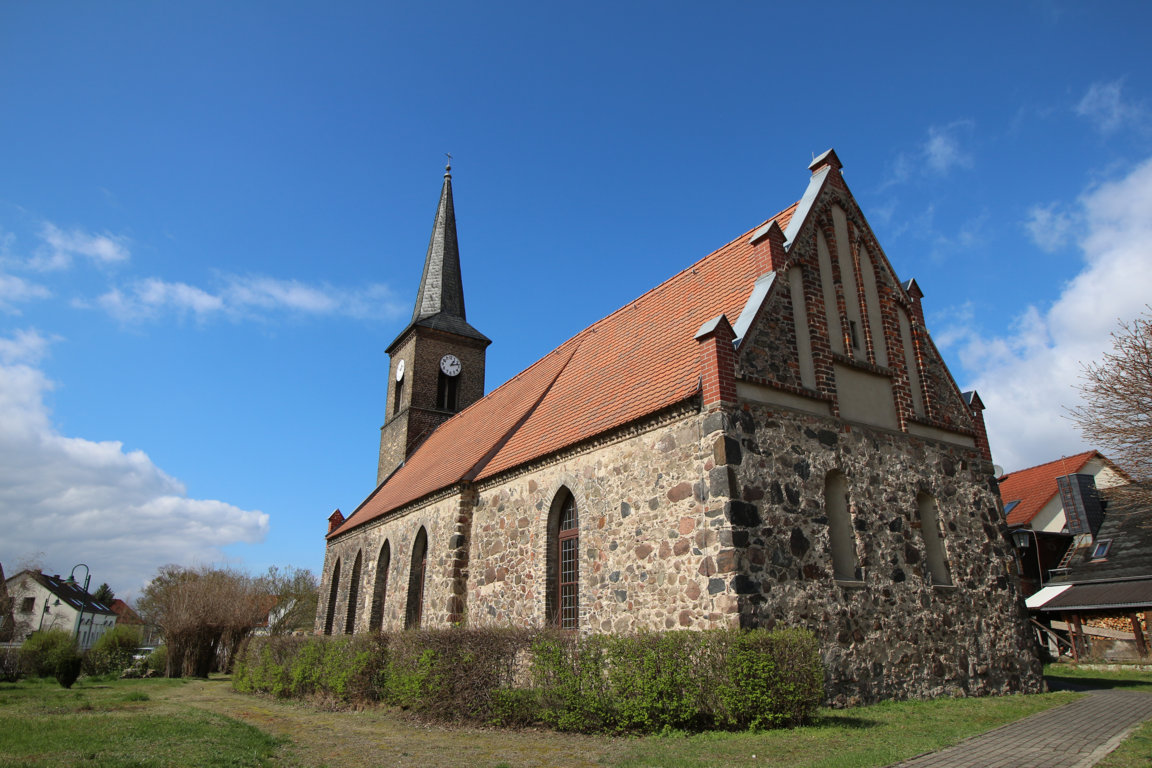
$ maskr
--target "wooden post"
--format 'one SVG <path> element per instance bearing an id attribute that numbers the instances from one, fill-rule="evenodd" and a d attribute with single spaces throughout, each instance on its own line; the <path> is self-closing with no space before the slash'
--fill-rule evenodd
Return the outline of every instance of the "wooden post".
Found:
<path id="1" fill-rule="evenodd" d="M 1148 655 L 1148 649 L 1140 623 L 1138 615 L 1134 613 L 1130 615 L 1130 619 L 1136 644 L 1137 651 L 1141 657 Z"/>
<path id="2" fill-rule="evenodd" d="M 1080 614 L 1074 613 L 1072 617 L 1074 626 L 1074 641 L 1073 645 L 1075 658 L 1078 663 L 1079 660 L 1079 651 L 1089 652 L 1088 644 L 1084 638 L 1083 633 L 1081 618 Z M 1080 645 L 1083 641 L 1083 646 Z"/>

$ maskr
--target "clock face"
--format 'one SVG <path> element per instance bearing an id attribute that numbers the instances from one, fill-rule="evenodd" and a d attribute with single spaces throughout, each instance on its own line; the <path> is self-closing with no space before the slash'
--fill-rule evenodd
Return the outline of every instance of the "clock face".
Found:
<path id="1" fill-rule="evenodd" d="M 398 382 L 402 380 L 404 376 L 405 370 L 405 360 L 402 359 L 397 363 L 395 375 L 395 380 Z"/>
<path id="2" fill-rule="evenodd" d="M 461 372 L 462 366 L 460 360 L 451 353 L 442 357 L 440 363 L 440 367 L 446 376 L 456 377 Z"/>

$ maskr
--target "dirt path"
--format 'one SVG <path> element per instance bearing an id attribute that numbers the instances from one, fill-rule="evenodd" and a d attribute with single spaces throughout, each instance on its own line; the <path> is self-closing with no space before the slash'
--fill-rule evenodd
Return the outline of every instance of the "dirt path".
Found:
<path id="1" fill-rule="evenodd" d="M 228 680 L 212 679 L 170 688 L 154 697 L 192 706 L 240 720 L 275 736 L 290 739 L 296 749 L 286 750 L 285 760 L 309 767 L 348 768 L 395 766 L 399 768 L 492 768 L 505 765 L 514 768 L 597 768 L 608 764 L 621 747 L 606 739 L 541 731 L 509 731 L 419 726 L 381 710 L 329 712 L 306 705 L 236 693 Z"/>

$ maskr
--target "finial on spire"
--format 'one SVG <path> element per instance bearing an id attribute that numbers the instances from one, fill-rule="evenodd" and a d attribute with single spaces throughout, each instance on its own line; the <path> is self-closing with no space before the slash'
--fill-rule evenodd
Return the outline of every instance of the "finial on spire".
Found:
<path id="1" fill-rule="evenodd" d="M 447 162 L 445 168 L 445 176 L 450 178 L 451 166 L 451 159 L 452 157 L 450 153 L 444 153 L 447 158 Z"/>

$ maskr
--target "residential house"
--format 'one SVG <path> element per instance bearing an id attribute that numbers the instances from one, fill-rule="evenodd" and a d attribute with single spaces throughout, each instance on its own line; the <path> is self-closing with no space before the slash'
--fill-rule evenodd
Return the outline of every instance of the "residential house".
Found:
<path id="1" fill-rule="evenodd" d="M 1034 593 L 1051 580 L 1054 571 L 1064 567 L 1064 558 L 1079 535 L 1078 547 L 1086 547 L 1092 540 L 1093 526 L 1098 527 L 1103 510 L 1098 503 L 1098 490 L 1131 483 L 1130 477 L 1100 452 L 1092 450 L 1003 475 L 998 479 L 1007 523 L 1015 541 L 1020 559 L 1022 587 L 1026 596 Z M 1085 517 L 1083 526 L 1075 515 L 1077 509 L 1084 512 L 1085 499 L 1093 510 L 1090 521 Z M 1075 513 L 1070 528 L 1067 506 Z"/>
<path id="2" fill-rule="evenodd" d="M 83 588 L 56 575 L 47 575 L 35 570 L 24 570 L 7 579 L 6 585 L 12 601 L 16 625 L 15 642 L 21 642 L 35 631 L 60 628 L 75 637 L 80 650 L 87 650 L 107 631 L 115 625 L 118 615 L 109 607 L 97 602 Z"/>
<path id="3" fill-rule="evenodd" d="M 1146 485 L 1112 486 L 1102 491 L 1107 512 L 1090 546 L 1075 549 L 1065 569 L 1055 575 L 1040 591 L 1028 598 L 1027 606 L 1043 623 L 1068 633 L 1074 641 L 1067 651 L 1077 657 L 1122 658 L 1146 657 L 1149 650 L 1147 631 L 1152 624 L 1152 507 Z"/>

